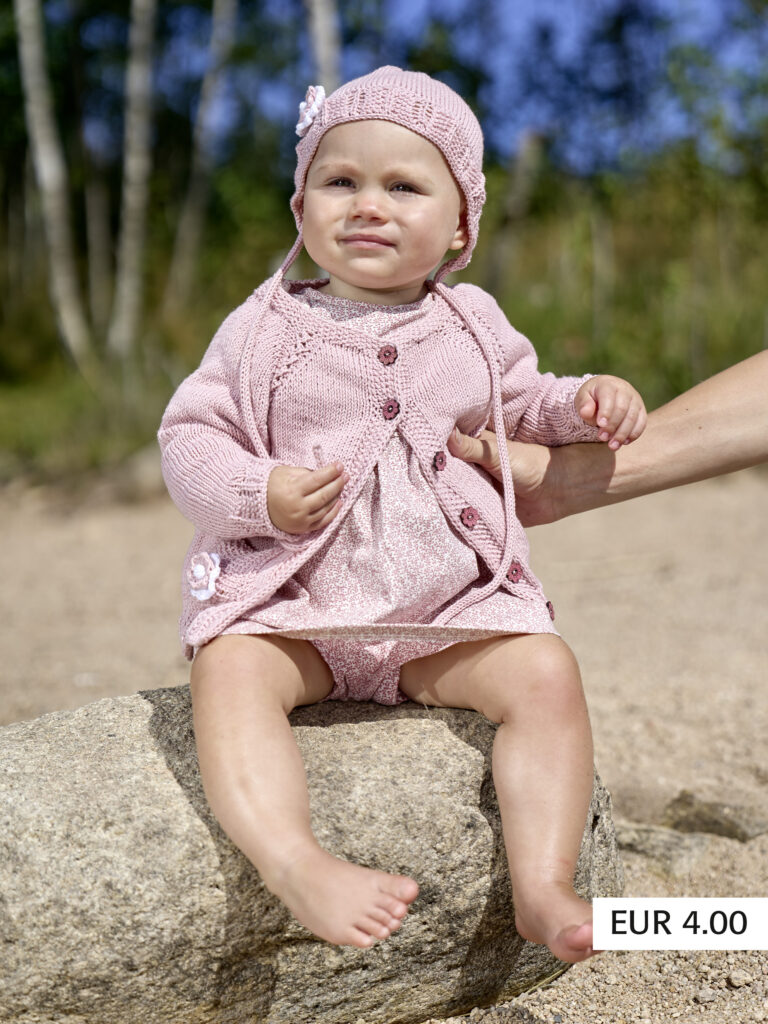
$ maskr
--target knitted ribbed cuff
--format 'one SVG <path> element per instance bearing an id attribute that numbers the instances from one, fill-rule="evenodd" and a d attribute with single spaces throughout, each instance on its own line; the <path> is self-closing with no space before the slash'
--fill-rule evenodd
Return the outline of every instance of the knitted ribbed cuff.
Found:
<path id="1" fill-rule="evenodd" d="M 596 375 L 588 374 L 581 377 L 558 377 L 558 387 L 550 392 L 542 403 L 541 420 L 554 435 L 551 444 L 556 446 L 571 443 L 597 441 L 599 429 L 584 422 L 577 411 L 574 402 L 576 394 L 581 386 Z"/>
<path id="2" fill-rule="evenodd" d="M 279 529 L 273 524 L 268 513 L 267 498 L 267 487 L 270 474 L 276 466 L 291 465 L 283 461 L 264 458 L 254 458 L 249 465 L 242 480 L 238 483 L 239 501 L 234 517 L 244 525 L 244 534 L 250 536 L 265 536 L 288 542 L 290 546 L 294 546 L 299 538 Z"/>

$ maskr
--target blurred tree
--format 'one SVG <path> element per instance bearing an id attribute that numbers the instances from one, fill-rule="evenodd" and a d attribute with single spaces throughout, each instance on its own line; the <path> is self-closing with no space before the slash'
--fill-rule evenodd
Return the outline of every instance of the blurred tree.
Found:
<path id="1" fill-rule="evenodd" d="M 115 300 L 107 335 L 107 351 L 126 362 L 132 354 L 142 310 L 143 282 L 142 258 L 145 240 L 151 157 L 152 66 L 157 0 L 132 0 L 127 69 L 126 73 L 122 202 L 116 271 Z"/>
<path id="2" fill-rule="evenodd" d="M 309 34 L 316 82 L 323 85 L 327 94 L 336 89 L 341 82 L 341 44 L 338 7 L 335 0 L 305 0 L 307 10 L 309 17 Z"/>
<path id="3" fill-rule="evenodd" d="M 718 9 L 719 17 L 705 37 L 695 42 L 687 41 L 672 47 L 669 64 L 670 87 L 685 117 L 689 137 L 696 140 L 700 159 L 713 163 L 731 180 L 738 177 L 747 183 L 762 215 L 768 215 L 768 0 L 724 0 Z"/>
<path id="4" fill-rule="evenodd" d="M 62 339 L 75 363 L 84 372 L 92 356 L 92 343 L 78 280 L 69 204 L 69 180 L 62 146 L 55 120 L 51 88 L 47 68 L 44 24 L 39 0 L 14 0 L 19 48 L 19 60 L 24 93 L 26 117 L 36 176 L 42 199 L 42 209 L 48 248 L 51 295 Z"/>
<path id="5" fill-rule="evenodd" d="M 163 315 L 167 317 L 187 302 L 192 288 L 194 272 L 198 262 L 214 160 L 214 142 L 213 121 L 224 70 L 230 59 L 234 45 L 237 17 L 237 0 L 213 0 L 209 46 L 204 77 L 202 82 L 193 131 L 191 167 L 185 198 L 180 213 L 162 306 Z"/>

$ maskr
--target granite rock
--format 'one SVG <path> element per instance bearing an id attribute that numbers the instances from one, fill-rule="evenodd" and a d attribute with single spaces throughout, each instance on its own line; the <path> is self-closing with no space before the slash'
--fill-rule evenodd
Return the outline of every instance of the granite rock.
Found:
<path id="1" fill-rule="evenodd" d="M 307 768 L 314 828 L 322 844 L 335 854 L 369 866 L 415 876 L 421 891 L 400 931 L 369 950 L 333 947 L 306 932 L 264 886 L 254 868 L 224 835 L 207 807 L 198 772 L 187 686 L 112 699 L 0 729 L 0 1019 L 6 1024 L 125 1024 L 131 1020 L 152 1024 L 351 1024 L 412 1024 L 497 1003 L 561 973 L 566 967 L 545 949 L 523 941 L 515 932 L 506 864 L 489 764 L 495 726 L 473 712 L 405 704 L 390 709 L 371 704 L 327 703 L 297 710 L 290 719 Z M 577 887 L 584 896 L 619 895 L 623 881 L 607 794 L 597 777 L 577 872 Z"/>

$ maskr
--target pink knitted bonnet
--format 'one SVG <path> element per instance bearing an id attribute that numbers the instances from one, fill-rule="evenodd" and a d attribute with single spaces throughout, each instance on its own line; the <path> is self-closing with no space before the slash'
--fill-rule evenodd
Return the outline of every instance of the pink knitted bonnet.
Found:
<path id="1" fill-rule="evenodd" d="M 385 66 L 341 86 L 327 98 L 321 86 L 311 86 L 300 108 L 300 119 L 296 129 L 301 138 L 296 148 L 295 192 L 290 203 L 301 234 L 305 183 L 310 164 L 325 133 L 336 125 L 358 120 L 382 120 L 394 122 L 424 137 L 441 151 L 465 199 L 468 239 L 463 249 L 440 269 L 436 279 L 468 265 L 477 239 L 478 225 L 485 199 L 485 181 L 482 169 L 483 137 L 479 122 L 467 104 L 453 89 L 423 73 L 407 71 L 391 66 Z"/>

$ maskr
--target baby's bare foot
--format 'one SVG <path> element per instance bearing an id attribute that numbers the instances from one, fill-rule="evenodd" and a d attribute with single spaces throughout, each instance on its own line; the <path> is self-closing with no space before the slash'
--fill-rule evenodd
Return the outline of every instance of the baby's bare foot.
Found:
<path id="1" fill-rule="evenodd" d="M 547 945 L 553 955 L 566 962 L 575 963 L 587 959 L 596 953 L 592 946 L 593 936 L 591 905 L 579 897 L 569 885 L 557 883 L 538 886 L 529 899 L 522 895 L 515 894 L 515 926 L 521 936 L 535 943 Z"/>
<path id="2" fill-rule="evenodd" d="M 284 865 L 278 877 L 268 886 L 289 909 L 298 921 L 318 936 L 334 944 L 370 947 L 376 939 L 385 939 L 401 925 L 410 905 L 418 894 L 418 885 L 412 878 L 370 869 L 336 858 L 318 846 L 303 851 Z"/>

